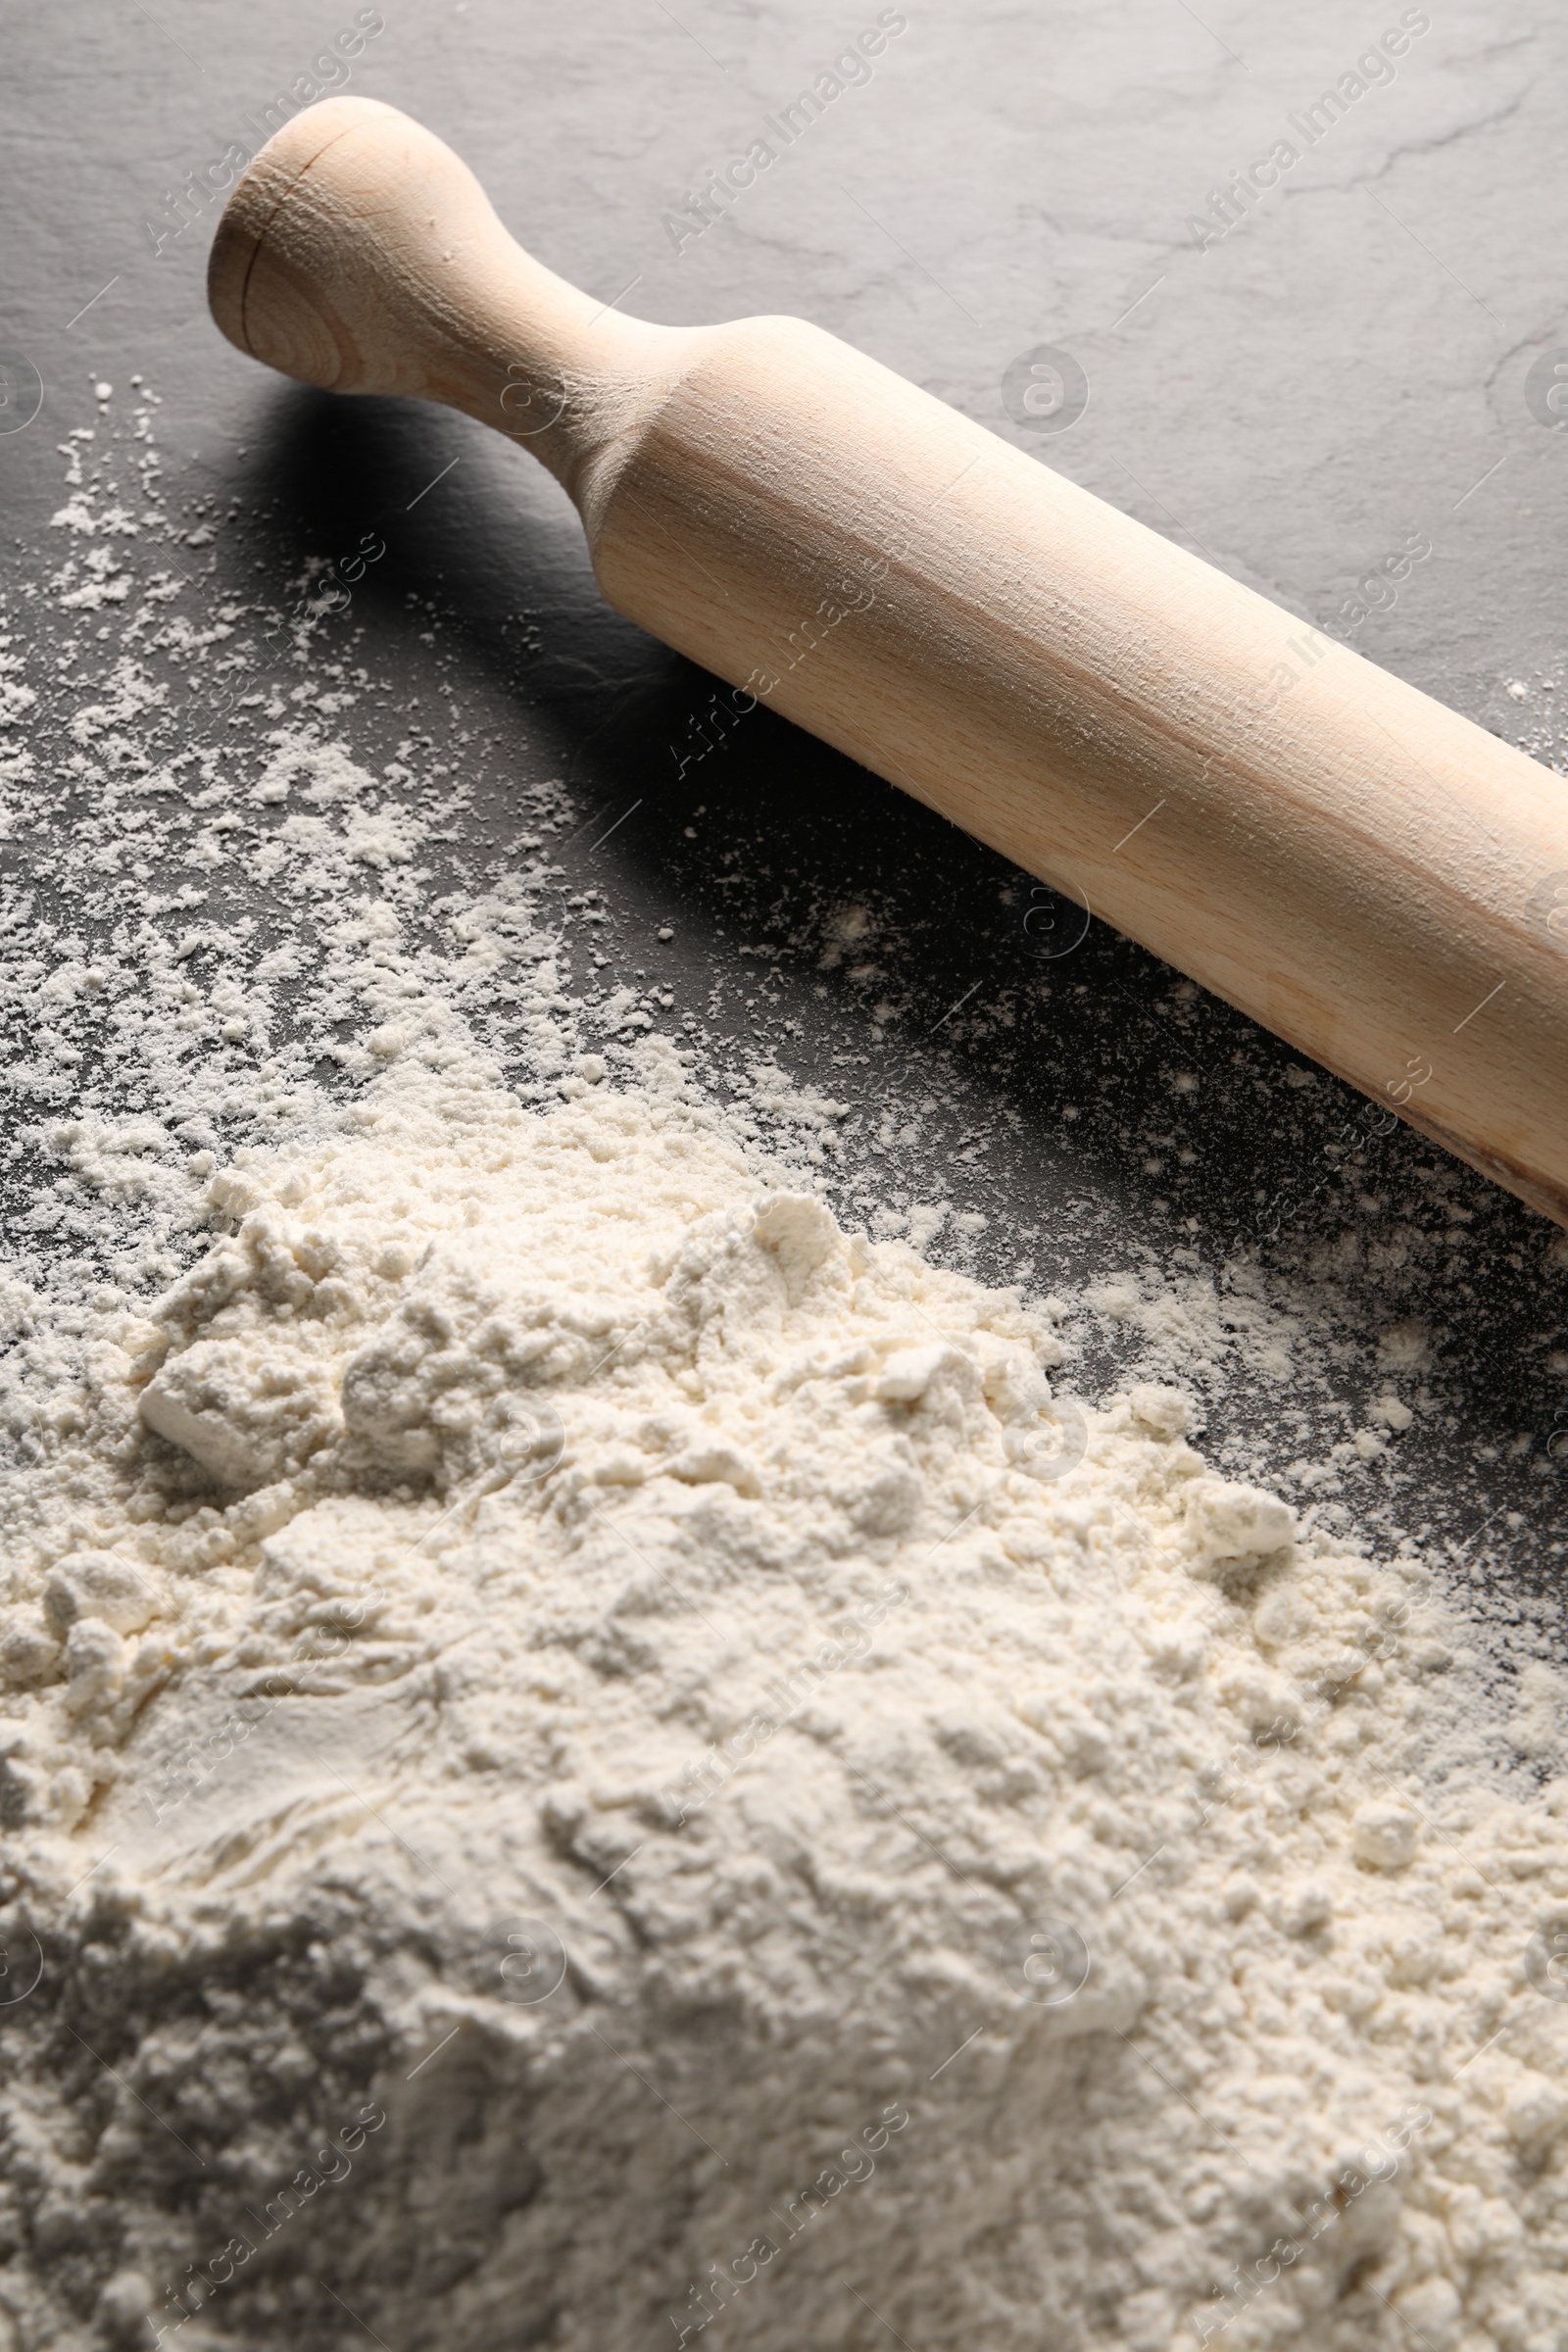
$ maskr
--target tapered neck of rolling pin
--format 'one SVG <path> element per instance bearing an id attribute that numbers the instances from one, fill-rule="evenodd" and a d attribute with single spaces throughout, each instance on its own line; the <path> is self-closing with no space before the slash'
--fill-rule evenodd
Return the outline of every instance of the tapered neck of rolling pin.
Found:
<path id="1" fill-rule="evenodd" d="M 528 256 L 505 230 L 472 173 L 443 142 L 396 110 L 366 98 L 325 100 L 294 117 L 256 157 L 229 198 L 213 247 L 208 287 L 215 318 L 236 347 L 298 380 L 338 391 L 405 395 L 453 405 L 532 451 L 573 495 L 591 534 L 621 457 L 707 336 L 633 319 L 580 292 Z"/>

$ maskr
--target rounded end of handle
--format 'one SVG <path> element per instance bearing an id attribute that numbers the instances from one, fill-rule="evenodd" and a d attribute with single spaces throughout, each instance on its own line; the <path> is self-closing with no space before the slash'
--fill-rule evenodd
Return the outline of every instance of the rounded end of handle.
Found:
<path id="1" fill-rule="evenodd" d="M 322 188 L 307 188 L 329 151 L 350 134 L 382 124 L 417 130 L 399 111 L 373 99 L 343 95 L 303 109 L 268 141 L 236 183 L 220 220 L 209 262 L 207 299 L 215 321 L 234 347 L 299 381 L 329 389 L 343 384 L 346 365 L 362 372 L 366 355 L 352 351 L 347 321 L 332 295 L 330 255 L 310 250 L 323 245 Z"/>
<path id="2" fill-rule="evenodd" d="M 256 156 L 229 196 L 215 238 L 209 269 L 209 303 L 218 327 L 239 350 L 298 381 L 339 392 L 413 396 L 453 406 L 533 452 L 590 515 L 600 458 L 634 428 L 683 363 L 691 335 L 634 320 L 579 292 L 531 258 L 509 236 L 472 172 L 439 138 L 397 109 L 370 99 L 343 95 L 308 107 L 289 121 Z"/>

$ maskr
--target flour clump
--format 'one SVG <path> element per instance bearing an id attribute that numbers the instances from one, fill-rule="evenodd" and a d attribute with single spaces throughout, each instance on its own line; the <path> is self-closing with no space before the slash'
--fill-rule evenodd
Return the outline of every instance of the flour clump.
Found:
<path id="1" fill-rule="evenodd" d="M 1205 1463 L 1178 1388 L 1078 1397 L 1052 1314 L 840 1226 L 810 1189 L 768 1179 L 679 1088 L 581 1089 L 553 1111 L 394 1070 L 334 1126 L 203 1177 L 218 1235 L 147 1310 L 105 1307 L 49 1408 L 50 1443 L 9 1481 L 4 1750 L 7 1964 L 38 1973 L 5 2016 L 12 2257 L 0 2277 L 23 2344 L 336 2345 L 347 2310 L 390 2344 L 502 2352 L 526 2338 L 560 2352 L 729 2341 L 752 2352 L 862 2352 L 889 2328 L 926 2352 L 1195 2352 L 1205 2343 L 1327 2352 L 1403 2344 L 1542 2352 L 1564 2337 L 1568 2011 L 1551 1969 L 1568 1904 L 1568 1848 L 1557 1783 L 1456 1765 L 1452 1618 L 1415 1551 L 1381 1563 Z"/>

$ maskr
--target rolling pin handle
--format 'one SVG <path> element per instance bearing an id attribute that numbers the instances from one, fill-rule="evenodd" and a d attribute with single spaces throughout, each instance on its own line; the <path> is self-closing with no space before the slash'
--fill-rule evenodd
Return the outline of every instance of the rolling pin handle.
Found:
<path id="1" fill-rule="evenodd" d="M 234 189 L 217 231 L 209 268 L 209 297 L 215 319 L 235 347 L 294 379 L 334 391 L 415 397 L 456 407 L 532 452 L 579 499 L 584 468 L 633 420 L 692 337 L 628 318 L 574 288 L 528 255 L 505 230 L 473 173 L 439 138 L 393 108 L 364 97 L 339 97 L 306 108 L 270 141 Z"/>

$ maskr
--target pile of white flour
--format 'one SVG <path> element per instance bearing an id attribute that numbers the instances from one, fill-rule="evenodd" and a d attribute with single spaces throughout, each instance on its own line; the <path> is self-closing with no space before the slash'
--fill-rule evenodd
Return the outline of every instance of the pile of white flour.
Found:
<path id="1" fill-rule="evenodd" d="M 32 1457 L 5 1493 L 5 2215 L 0 2295 L 22 2347 L 386 2343 L 396 2352 L 629 2352 L 704 2341 L 760 2351 L 1196 2352 L 1198 2346 L 1546 2352 L 1568 2340 L 1568 1790 L 1484 1769 L 1462 1639 L 1415 1552 L 1383 1564 L 1297 1529 L 1285 1505 L 1207 1472 L 1178 1390 L 1141 1387 L 1091 1409 L 1050 1390 L 1062 1352 L 1048 1312 L 839 1228 L 810 1193 L 766 1188 L 655 1042 L 641 1091 L 612 1093 L 590 1057 L 553 1110 L 402 1064 L 316 1140 L 189 1170 L 220 1233 L 148 1316 L 106 1303 L 29 1427 Z M 1542 1751 L 1555 1742 L 1559 1683 L 1531 1666 Z"/>
<path id="2" fill-rule="evenodd" d="M 1464 1315 L 1464 1209 L 1363 1197 L 1305 1286 L 1168 1219 L 1062 1253 L 1086 1204 L 1014 1213 L 1003 1146 L 1016 1089 L 971 1087 L 963 1057 L 1058 1024 L 1055 966 L 1016 987 L 1002 964 L 925 1035 L 968 1042 L 931 1078 L 898 1041 L 922 1004 L 905 911 L 834 901 L 696 936 L 705 884 L 671 891 L 667 924 L 612 888 L 623 810 L 516 760 L 458 639 L 432 608 L 416 677 L 368 591 L 243 552 L 212 486 L 165 499 L 150 388 L 97 383 L 64 443 L 65 500 L 0 613 L 0 2352 L 1559 2352 L 1568 2338 L 1568 1818 L 1556 1780 L 1566 1694 L 1549 1585 L 1486 1584 L 1481 1543 L 1562 1551 L 1477 1444 L 1473 1533 L 1457 1544 L 1416 1450 L 1458 1394 L 1428 1373 L 1427 1292 Z M 1186 983 L 1155 1003 L 1177 1092 L 1120 1139 L 1152 1184 L 1182 1164 L 1200 1054 Z M 1206 1403 L 1241 1390 L 1264 1400 L 1258 1429 L 1215 1431 L 1215 1462 L 1288 1485 L 1303 1510 L 1215 1476 L 1188 1442 Z M 939 1245 L 1045 1295 L 991 1292 L 916 1253 Z M 1521 1360 L 1564 1371 L 1548 1293 Z M 798 1018 L 842 966 L 846 996 L 813 1044 Z M 1518 1434 L 1546 1498 L 1551 1449 Z M 1381 1289 L 1335 1290 L 1363 1255 Z"/>

